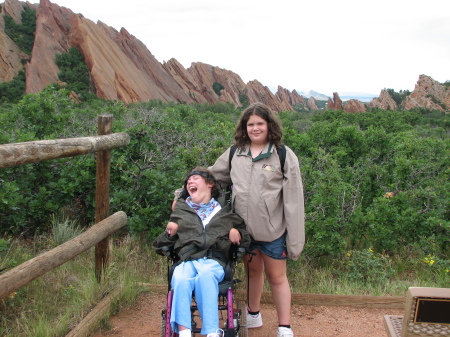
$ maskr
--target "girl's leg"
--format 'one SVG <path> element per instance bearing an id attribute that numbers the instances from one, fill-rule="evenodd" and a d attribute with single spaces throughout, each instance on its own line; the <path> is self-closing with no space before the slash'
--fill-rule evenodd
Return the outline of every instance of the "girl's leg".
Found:
<path id="1" fill-rule="evenodd" d="M 175 269 L 172 278 L 172 288 L 174 293 L 172 301 L 172 309 L 170 321 L 172 326 L 173 331 L 177 333 L 185 328 L 190 329 L 191 325 L 191 314 L 190 307 L 192 300 L 192 292 L 195 285 L 194 281 L 197 273 L 194 266 L 191 261 L 186 261 L 178 265 Z"/>
<path id="2" fill-rule="evenodd" d="M 257 254 L 252 256 L 246 255 L 244 258 L 244 264 L 246 271 L 247 281 L 248 303 L 248 307 L 249 311 L 256 312 L 260 311 L 260 302 L 262 294 L 264 283 L 264 264 L 263 255 L 257 248 L 253 251 Z M 248 261 L 251 257 L 251 262 Z"/>
<path id="3" fill-rule="evenodd" d="M 290 325 L 291 303 L 291 292 L 286 273 L 286 267 L 287 263 L 286 260 L 280 260 L 274 259 L 266 255 L 261 254 L 263 257 L 266 276 L 271 287 L 272 297 L 277 311 L 278 319 L 280 325 Z"/>
<path id="4" fill-rule="evenodd" d="M 197 275 L 195 279 L 195 294 L 196 300 L 202 320 L 202 325 L 201 334 L 215 333 L 219 327 L 218 308 L 218 300 L 219 288 L 218 283 L 224 279 L 224 269 L 217 261 L 210 259 L 199 259 L 193 262 L 197 271 Z"/>

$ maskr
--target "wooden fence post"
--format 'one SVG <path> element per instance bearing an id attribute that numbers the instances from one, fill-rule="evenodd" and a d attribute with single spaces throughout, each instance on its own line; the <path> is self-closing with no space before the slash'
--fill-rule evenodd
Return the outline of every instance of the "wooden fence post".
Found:
<path id="1" fill-rule="evenodd" d="M 96 180 L 95 213 L 95 223 L 98 223 L 109 216 L 110 180 L 111 150 L 105 150 L 97 152 L 96 167 Z M 100 282 L 102 277 L 102 273 L 108 262 L 109 256 L 109 237 L 106 237 L 95 246 L 95 270 L 97 281 Z M 106 135 L 112 133 L 112 122 L 113 116 L 108 114 L 98 115 L 98 135 Z"/>

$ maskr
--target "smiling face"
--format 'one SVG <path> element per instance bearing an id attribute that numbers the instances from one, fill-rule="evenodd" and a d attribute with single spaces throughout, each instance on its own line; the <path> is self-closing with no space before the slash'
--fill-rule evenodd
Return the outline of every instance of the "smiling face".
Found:
<path id="1" fill-rule="evenodd" d="M 268 141 L 268 124 L 266 120 L 259 116 L 254 114 L 255 115 L 251 115 L 247 122 L 247 133 L 250 140 L 252 144 L 259 145 L 265 145 Z"/>
<path id="2" fill-rule="evenodd" d="M 186 188 L 193 202 L 198 203 L 208 203 L 211 199 L 211 191 L 214 184 L 212 183 L 206 183 L 205 178 L 199 175 L 193 175 L 188 178 L 186 185 Z"/>

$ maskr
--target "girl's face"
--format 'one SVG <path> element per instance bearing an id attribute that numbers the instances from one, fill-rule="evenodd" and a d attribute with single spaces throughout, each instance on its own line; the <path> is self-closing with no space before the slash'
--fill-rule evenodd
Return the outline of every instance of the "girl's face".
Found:
<path id="1" fill-rule="evenodd" d="M 207 183 L 203 177 L 199 175 L 193 175 L 188 178 L 186 185 L 187 190 L 193 202 L 198 203 L 208 203 L 211 199 L 211 192 L 213 185 L 212 183 Z"/>
<path id="2" fill-rule="evenodd" d="M 251 115 L 247 123 L 247 133 L 250 140 L 252 144 L 262 145 L 267 143 L 268 139 L 268 124 L 266 120 L 261 117 L 257 115 Z"/>

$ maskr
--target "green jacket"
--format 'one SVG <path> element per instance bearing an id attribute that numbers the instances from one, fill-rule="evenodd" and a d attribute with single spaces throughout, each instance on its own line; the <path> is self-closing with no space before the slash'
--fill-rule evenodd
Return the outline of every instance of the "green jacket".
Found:
<path id="1" fill-rule="evenodd" d="M 163 255 L 162 248 L 165 246 L 173 249 L 182 261 L 194 260 L 205 257 L 215 259 L 224 267 L 229 259 L 229 253 L 231 242 L 229 239 L 229 233 L 232 228 L 236 228 L 240 232 L 241 236 L 240 247 L 248 248 L 250 242 L 250 238 L 245 228 L 245 224 L 241 217 L 236 214 L 232 209 L 230 204 L 223 201 L 219 198 L 222 208 L 215 214 L 205 228 L 200 218 L 192 208 L 187 205 L 184 199 L 178 198 L 175 208 L 170 217 L 170 221 L 178 224 L 178 230 L 176 236 L 170 237 L 167 232 L 162 233 L 153 243 L 153 247 L 157 253 Z"/>

